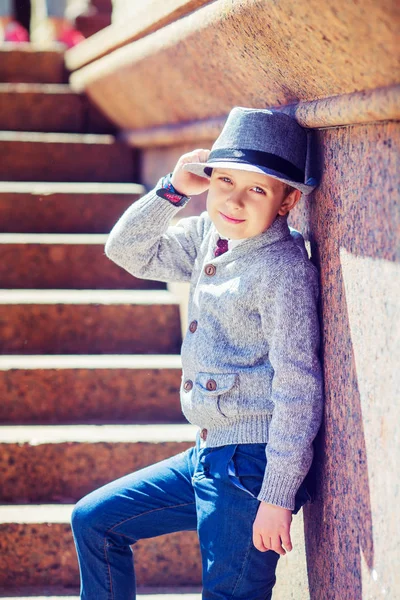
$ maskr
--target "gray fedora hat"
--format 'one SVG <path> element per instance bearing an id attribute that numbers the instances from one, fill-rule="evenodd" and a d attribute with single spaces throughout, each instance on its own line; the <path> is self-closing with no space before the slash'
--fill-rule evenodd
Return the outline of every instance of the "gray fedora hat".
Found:
<path id="1" fill-rule="evenodd" d="M 290 185 L 305 194 L 310 194 L 318 185 L 317 179 L 311 176 L 311 145 L 313 130 L 302 128 L 295 119 L 284 113 L 268 109 L 245 108 L 237 106 L 231 110 L 219 136 L 213 145 L 207 161 L 203 163 L 187 163 L 183 165 L 183 169 L 202 177 L 211 177 L 212 168 L 222 167 L 263 173 Z"/>

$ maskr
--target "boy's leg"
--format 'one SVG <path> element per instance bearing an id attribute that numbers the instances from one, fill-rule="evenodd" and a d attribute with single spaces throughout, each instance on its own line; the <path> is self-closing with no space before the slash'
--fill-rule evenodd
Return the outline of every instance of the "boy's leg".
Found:
<path id="1" fill-rule="evenodd" d="M 194 493 L 191 479 L 196 461 L 196 450 L 194 446 L 186 451 L 118 479 L 92 492 L 80 500 L 74 508 L 71 521 L 81 575 L 81 599 L 110 598 L 132 600 L 136 599 L 136 587 L 133 554 L 130 546 L 140 539 L 153 537 L 171 532 L 197 529 L 197 519 Z"/>
<path id="2" fill-rule="evenodd" d="M 211 448 L 200 451 L 198 466 L 193 481 L 196 496 L 199 536 L 203 568 L 203 600 L 270 600 L 276 579 L 275 572 L 280 555 L 272 550 L 261 552 L 253 544 L 253 525 L 260 503 L 256 496 L 261 486 L 266 464 L 265 444 L 231 444 L 216 449 Z M 236 463 L 240 463 L 240 481 L 235 475 L 233 457 Z M 240 487 L 244 481 L 246 488 Z"/>

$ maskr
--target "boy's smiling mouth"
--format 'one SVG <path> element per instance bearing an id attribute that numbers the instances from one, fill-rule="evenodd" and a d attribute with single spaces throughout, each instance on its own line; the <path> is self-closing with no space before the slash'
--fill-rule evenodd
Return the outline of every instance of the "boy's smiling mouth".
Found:
<path id="1" fill-rule="evenodd" d="M 220 211 L 219 212 L 219 213 L 224 219 L 225 220 L 231 223 L 240 223 L 244 222 L 244 220 L 232 218 L 226 215 Z"/>

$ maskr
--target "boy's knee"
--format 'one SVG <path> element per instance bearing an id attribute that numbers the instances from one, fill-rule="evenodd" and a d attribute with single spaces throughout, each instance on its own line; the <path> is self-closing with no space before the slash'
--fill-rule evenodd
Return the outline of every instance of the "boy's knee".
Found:
<path id="1" fill-rule="evenodd" d="M 90 494 L 85 496 L 76 503 L 71 514 L 71 526 L 75 535 L 84 533 L 86 531 L 98 530 L 99 525 L 98 510 L 96 506 L 89 498 Z"/>

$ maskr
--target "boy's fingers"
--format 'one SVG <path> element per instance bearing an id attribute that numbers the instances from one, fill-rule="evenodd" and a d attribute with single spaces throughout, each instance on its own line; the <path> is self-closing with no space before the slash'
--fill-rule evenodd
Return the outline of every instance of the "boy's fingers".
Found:
<path id="1" fill-rule="evenodd" d="M 289 553 L 292 549 L 293 549 L 290 537 L 289 535 L 281 535 L 282 544 Z"/>
<path id="2" fill-rule="evenodd" d="M 269 539 L 271 539 L 271 544 L 270 548 L 281 555 L 285 555 L 287 553 L 286 552 L 282 545 L 281 540 L 281 536 L 277 535 L 276 535 Z"/>
<path id="3" fill-rule="evenodd" d="M 210 153 L 210 150 L 206 149 L 203 149 L 200 154 L 201 160 L 201 162 L 206 162 Z"/>
<path id="4" fill-rule="evenodd" d="M 261 534 L 259 533 L 255 533 L 253 530 L 253 544 L 255 548 L 262 552 L 269 550 L 270 549 L 265 546 L 264 540 Z"/>
<path id="5" fill-rule="evenodd" d="M 206 162 L 207 159 L 209 155 L 210 151 L 205 149 L 197 149 L 192 152 L 186 154 L 181 157 L 181 162 L 184 164 L 192 162 Z"/>

